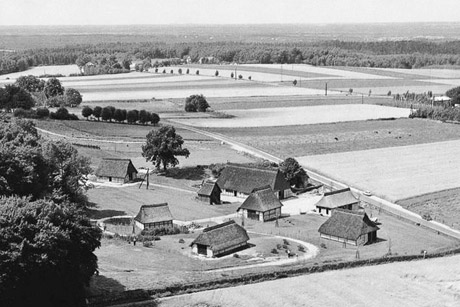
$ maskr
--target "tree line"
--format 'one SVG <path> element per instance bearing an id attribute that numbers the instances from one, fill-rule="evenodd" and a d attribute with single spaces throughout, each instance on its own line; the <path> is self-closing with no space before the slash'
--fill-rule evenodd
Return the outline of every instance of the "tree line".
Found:
<path id="1" fill-rule="evenodd" d="M 150 59 L 182 59 L 190 57 L 191 62 L 198 62 L 201 57 L 214 57 L 221 62 L 256 63 L 302 63 L 319 66 L 348 66 L 394 68 L 416 68 L 433 65 L 460 65 L 460 56 L 457 52 L 460 48 L 460 41 L 437 42 L 409 40 L 376 42 L 348 41 L 332 40 L 334 41 L 275 43 L 225 42 L 141 42 L 85 44 L 72 45 L 56 48 L 40 48 L 11 52 L 2 52 L 0 59 L 0 74 L 23 71 L 32 66 L 47 65 L 59 65 L 76 64 L 82 67 L 85 63 L 92 62 L 105 73 L 126 71 L 132 61 Z"/>
<path id="2" fill-rule="evenodd" d="M 155 113 L 144 110 L 139 111 L 135 109 L 131 110 L 122 109 L 118 109 L 112 106 L 101 107 L 99 106 L 92 108 L 88 106 L 84 106 L 81 113 L 88 121 L 91 116 L 98 121 L 102 119 L 104 121 L 112 122 L 112 120 L 119 123 L 124 123 L 125 121 L 129 124 L 139 123 L 144 125 L 150 123 L 155 126 L 159 123 L 160 119 L 159 115 Z"/>

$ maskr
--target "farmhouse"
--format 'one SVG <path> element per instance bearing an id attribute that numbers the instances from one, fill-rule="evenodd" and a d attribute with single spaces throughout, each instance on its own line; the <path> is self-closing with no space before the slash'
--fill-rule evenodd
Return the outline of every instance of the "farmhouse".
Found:
<path id="1" fill-rule="evenodd" d="M 222 194 L 232 196 L 246 198 L 254 189 L 266 186 L 270 186 L 277 198 L 282 199 L 289 197 L 292 195 L 291 189 L 288 181 L 285 179 L 283 174 L 278 170 L 273 169 L 252 167 L 229 163 L 224 169 L 216 182 L 222 190 Z"/>
<path id="2" fill-rule="evenodd" d="M 323 215 L 330 216 L 333 210 L 340 208 L 340 209 L 353 210 L 359 210 L 359 201 L 353 194 L 349 187 L 344 189 L 338 190 L 330 192 L 326 192 L 320 200 L 316 205 L 317 212 Z"/>
<path id="3" fill-rule="evenodd" d="M 202 201 L 207 202 L 212 205 L 213 204 L 220 204 L 221 200 L 220 199 L 221 192 L 222 192 L 220 188 L 217 184 L 216 182 L 204 182 L 198 192 L 198 199 Z"/>
<path id="4" fill-rule="evenodd" d="M 160 203 L 162 204 L 145 205 L 141 206 L 139 212 L 134 219 L 136 226 L 142 230 L 146 229 L 150 229 L 164 227 L 173 227 L 173 218 L 167 203 Z"/>
<path id="5" fill-rule="evenodd" d="M 266 186 L 261 188 L 255 189 L 236 211 L 241 214 L 246 218 L 257 220 L 263 222 L 275 219 L 280 217 L 282 204 L 279 199 L 275 196 L 273 191 L 270 186 Z"/>
<path id="6" fill-rule="evenodd" d="M 236 222 L 232 220 L 218 225 L 205 228 L 201 234 L 191 243 L 192 253 L 202 255 L 209 257 L 216 257 L 231 253 L 246 246 L 249 238 L 245 229 L 241 226 L 235 223 Z"/>
<path id="7" fill-rule="evenodd" d="M 373 243 L 377 241 L 377 230 L 380 230 L 375 223 L 371 221 L 364 211 L 355 211 L 338 209 L 333 212 L 331 217 L 324 223 L 319 228 L 320 237 L 326 239 L 341 242 L 345 244 L 350 244 L 355 246 Z"/>
<path id="8" fill-rule="evenodd" d="M 112 159 L 106 158 L 105 160 L 104 158 L 96 171 L 96 175 L 98 178 L 98 180 L 110 182 L 122 183 L 126 183 L 132 181 L 137 178 L 137 171 L 130 159 Z"/>

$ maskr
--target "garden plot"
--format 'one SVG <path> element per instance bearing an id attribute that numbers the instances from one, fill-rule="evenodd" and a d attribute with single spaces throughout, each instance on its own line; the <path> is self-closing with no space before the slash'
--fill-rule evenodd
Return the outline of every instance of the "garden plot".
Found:
<path id="1" fill-rule="evenodd" d="M 5 78 L 15 79 L 21 76 L 32 75 L 37 76 L 48 74 L 50 75 L 55 74 L 61 74 L 67 76 L 70 74 L 77 74 L 81 73 L 77 65 L 55 65 L 51 66 L 40 66 L 34 67 L 28 70 L 24 71 L 1 75 L 1 79 L 7 79 Z"/>
<path id="2" fill-rule="evenodd" d="M 395 201 L 443 190 L 456 188 L 460 187 L 458 171 L 460 167 L 460 141 L 456 140 L 436 143 L 378 149 L 312 156 L 305 156 L 296 158 L 304 167 L 318 171 L 346 184 L 365 190 L 369 190 L 373 193 L 393 201 Z"/>
<path id="3" fill-rule="evenodd" d="M 331 105 L 327 106 L 292 107 L 238 110 L 229 110 L 225 112 L 236 117 L 223 119 L 210 118 L 204 119 L 182 119 L 176 121 L 198 127 L 250 127 L 273 126 L 283 126 L 300 125 L 354 121 L 384 118 L 393 118 L 408 117 L 410 110 L 401 108 L 388 107 L 373 105 Z"/>

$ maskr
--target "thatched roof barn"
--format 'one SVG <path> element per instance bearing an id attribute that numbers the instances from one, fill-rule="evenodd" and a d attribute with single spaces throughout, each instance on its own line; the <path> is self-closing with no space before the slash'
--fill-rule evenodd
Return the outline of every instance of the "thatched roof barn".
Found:
<path id="1" fill-rule="evenodd" d="M 285 178 L 282 172 L 277 169 L 263 168 L 253 167 L 229 163 L 222 171 L 217 181 L 217 183 L 222 190 L 223 194 L 240 197 L 246 197 L 255 189 L 269 185 L 280 200 L 288 197 L 292 194 L 289 183 Z"/>
<path id="2" fill-rule="evenodd" d="M 351 210 L 359 210 L 359 201 L 353 194 L 349 187 L 344 189 L 338 190 L 330 192 L 326 192 L 320 200 L 316 205 L 319 214 L 330 216 L 332 211 L 337 208 Z"/>
<path id="3" fill-rule="evenodd" d="M 246 246 L 249 238 L 245 229 L 241 226 L 235 223 L 236 222 L 232 220 L 218 225 L 205 228 L 201 234 L 191 243 L 192 251 L 195 254 L 200 254 L 209 257 L 216 257 L 231 253 Z"/>
<path id="4" fill-rule="evenodd" d="M 198 195 L 198 199 L 202 201 L 207 202 L 212 205 L 213 204 L 220 204 L 221 200 L 220 199 L 221 192 L 222 192 L 220 188 L 217 184 L 216 182 L 204 182 L 201 187 L 197 193 Z"/>
<path id="5" fill-rule="evenodd" d="M 324 223 L 319 228 L 320 237 L 331 240 L 340 242 L 344 242 L 344 244 L 361 245 L 375 242 L 377 239 L 377 231 L 379 228 L 373 221 L 372 222 L 364 211 L 355 211 L 338 209 L 333 211 L 332 216 Z"/>
<path id="6" fill-rule="evenodd" d="M 170 211 L 169 207 L 167 203 L 160 203 L 162 204 L 142 205 L 138 213 L 134 219 L 136 226 L 143 230 L 143 229 L 147 229 L 163 227 L 173 227 L 173 217 Z"/>
<path id="7" fill-rule="evenodd" d="M 98 180 L 112 182 L 122 183 L 126 183 L 132 181 L 137 178 L 137 170 L 130 159 L 105 158 L 101 162 L 101 163 L 96 171 L 96 175 L 98 178 Z"/>
<path id="8" fill-rule="evenodd" d="M 267 186 L 255 189 L 251 193 L 237 210 L 240 213 L 246 218 L 257 220 L 264 222 L 266 221 L 275 219 L 281 216 L 281 207 L 283 206 L 279 199 L 275 196 L 273 191 L 271 187 L 267 185 Z"/>

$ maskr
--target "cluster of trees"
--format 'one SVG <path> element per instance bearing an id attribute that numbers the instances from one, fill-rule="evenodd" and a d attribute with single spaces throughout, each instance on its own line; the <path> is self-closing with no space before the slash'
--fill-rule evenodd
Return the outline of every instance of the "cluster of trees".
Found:
<path id="1" fill-rule="evenodd" d="M 126 73 L 130 71 L 131 60 L 125 56 L 122 60 L 118 59 L 116 55 L 105 55 L 85 54 L 81 54 L 75 61 L 75 62 L 82 72 L 83 75 L 113 74 Z"/>
<path id="2" fill-rule="evenodd" d="M 406 40 L 378 42 L 346 41 L 334 40 L 330 41 L 277 43 L 225 42 L 138 42 L 85 44 L 71 45 L 55 48 L 41 48 L 12 52 L 2 53 L 0 60 L 0 74 L 27 70 L 30 66 L 76 64 L 81 67 L 90 62 L 95 65 L 94 73 L 111 73 L 128 71 L 132 61 L 137 60 L 143 61 L 138 66 L 139 70 L 144 70 L 154 66 L 166 66 L 175 64 L 182 59 L 190 57 L 191 61 L 197 63 L 202 57 L 213 57 L 222 62 L 255 63 L 305 63 L 318 66 L 355 66 L 372 67 L 413 68 L 435 65 L 460 65 L 460 56 L 457 52 L 460 48 L 460 41 L 439 42 Z M 170 63 L 163 61 L 152 64 L 150 59 L 169 59 Z"/>
<path id="3" fill-rule="evenodd" d="M 201 94 L 199 95 L 192 95 L 186 98 L 185 103 L 185 111 L 188 112 L 206 112 L 206 110 L 210 107 L 205 97 Z"/>
<path id="4" fill-rule="evenodd" d="M 87 175 L 91 171 L 88 159 L 80 156 L 70 144 L 61 141 L 53 142 L 40 138 L 33 123 L 25 120 L 10 119 L 3 117 L 0 131 L 0 196 L 0 302 L 1 306 L 84 306 L 84 288 L 97 269 L 97 258 L 93 251 L 100 246 L 101 231 L 92 226 L 84 211 L 89 206 L 83 190 Z"/>
<path id="5" fill-rule="evenodd" d="M 111 122 L 113 120 L 120 123 L 124 123 L 125 121 L 130 124 L 140 123 L 144 125 L 150 123 L 155 126 L 159 123 L 160 119 L 159 115 L 145 110 L 141 110 L 139 111 L 134 109 L 128 111 L 124 109 L 118 109 L 112 106 L 107 106 L 103 108 L 98 106 L 92 108 L 88 106 L 84 106 L 82 110 L 82 116 L 88 120 L 91 116 L 98 120 L 102 119 L 103 121 L 107 121 Z"/>
<path id="6" fill-rule="evenodd" d="M 79 105 L 82 101 L 82 97 L 78 90 L 71 88 L 65 89 L 57 78 L 49 78 L 46 82 L 43 80 L 32 75 L 19 77 L 14 84 L 7 85 L 3 88 L 0 88 L 0 109 L 4 109 L 8 111 L 20 108 L 25 110 L 29 110 L 36 105 L 55 107 L 62 107 L 67 106 L 74 107 Z"/>
<path id="7" fill-rule="evenodd" d="M 439 106 L 434 106 L 424 105 L 426 106 L 421 106 L 414 110 L 412 112 L 409 116 L 411 118 L 425 118 L 444 121 L 456 121 L 460 122 L 460 108 L 456 108 Z"/>
<path id="8" fill-rule="evenodd" d="M 74 114 L 68 112 L 68 111 L 65 107 L 61 107 L 56 110 L 56 112 L 51 112 L 45 107 L 38 107 L 40 108 L 27 110 L 20 108 L 16 109 L 13 113 L 14 116 L 19 118 L 42 119 L 51 118 L 49 119 L 64 120 L 79 120 L 78 116 Z"/>

